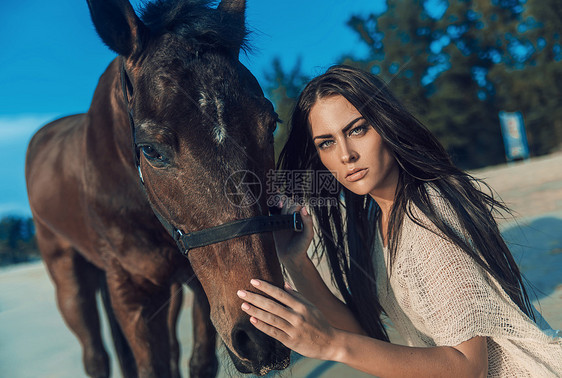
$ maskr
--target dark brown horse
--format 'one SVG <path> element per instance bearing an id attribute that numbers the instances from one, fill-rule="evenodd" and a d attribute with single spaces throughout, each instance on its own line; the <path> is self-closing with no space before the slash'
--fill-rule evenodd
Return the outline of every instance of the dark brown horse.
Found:
<path id="1" fill-rule="evenodd" d="M 235 290 L 250 289 L 249 280 L 256 277 L 281 285 L 282 277 L 271 233 L 249 234 L 188 251 L 188 260 L 179 253 L 176 243 L 156 216 L 167 226 L 187 233 L 242 219 L 268 214 L 264 195 L 252 206 L 238 206 L 225 195 L 225 185 L 233 172 L 252 171 L 262 183 L 273 164 L 272 133 L 277 120 L 271 104 L 266 100 L 255 78 L 237 59 L 245 38 L 245 0 L 223 0 L 216 10 L 209 7 L 210 0 L 166 0 L 147 5 L 139 19 L 128 0 L 88 0 L 94 27 L 104 42 L 119 55 L 101 76 L 88 113 L 62 118 L 42 128 L 29 143 L 26 171 L 29 198 L 36 225 L 39 248 L 56 287 L 58 306 L 66 322 L 81 342 L 86 373 L 94 377 L 109 377 L 108 355 L 101 340 L 96 292 L 101 291 L 124 377 L 179 377 L 176 322 L 181 305 L 181 286 L 186 282 L 193 291 L 194 348 L 189 367 L 191 377 L 216 375 L 217 363 L 215 352 L 216 331 L 225 343 L 238 371 L 261 374 L 288 366 L 289 350 L 251 326 Z"/>

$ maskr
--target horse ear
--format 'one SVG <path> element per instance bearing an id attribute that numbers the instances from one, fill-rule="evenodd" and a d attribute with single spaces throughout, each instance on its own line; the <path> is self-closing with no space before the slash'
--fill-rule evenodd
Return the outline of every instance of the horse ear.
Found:
<path id="1" fill-rule="evenodd" d="M 245 18 L 246 0 L 222 0 L 216 9 L 225 15 L 226 21 L 232 25 L 233 33 L 239 36 L 240 45 L 242 44 L 246 36 Z M 234 52 L 236 56 L 238 56 L 240 47 L 239 45 Z"/>
<path id="2" fill-rule="evenodd" d="M 144 39 L 147 35 L 147 29 L 135 12 L 128 0 L 87 0 L 92 20 L 98 34 L 102 40 L 110 49 L 123 56 L 128 57 L 142 50 Z"/>
<path id="3" fill-rule="evenodd" d="M 244 0 L 224 0 L 218 5 L 218 9 L 222 10 L 227 12 L 240 14 L 243 18 L 244 17 L 246 5 L 246 1 Z"/>

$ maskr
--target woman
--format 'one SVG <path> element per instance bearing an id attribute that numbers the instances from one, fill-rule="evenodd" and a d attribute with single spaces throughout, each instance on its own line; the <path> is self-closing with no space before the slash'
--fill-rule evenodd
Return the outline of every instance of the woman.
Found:
<path id="1" fill-rule="evenodd" d="M 335 198 L 341 206 L 311 206 L 310 210 L 317 222 L 318 241 L 315 248 L 326 252 L 333 278 L 344 300 L 340 301 L 328 290 L 306 252 L 314 236 L 312 217 L 304 207 L 285 205 L 284 211 L 300 210 L 306 229 L 302 234 L 275 234 L 277 252 L 299 292 L 287 287 L 282 290 L 262 281 L 251 280 L 256 292 L 239 290 L 237 294 L 243 300 L 242 309 L 248 313 L 252 324 L 300 354 L 314 358 L 338 361 L 376 376 L 562 376 L 562 341 L 541 331 L 535 323 L 533 309 L 523 285 L 520 272 L 501 236 L 492 214 L 505 207 L 478 189 L 479 182 L 453 165 L 441 145 L 427 129 L 400 105 L 383 83 L 371 74 L 347 66 L 335 66 L 309 83 L 300 96 L 293 114 L 289 139 L 281 155 L 280 168 L 284 170 L 330 170 L 341 185 L 336 193 L 325 189 L 314 195 Z M 409 346 L 390 344 L 380 316 L 384 312 Z"/>

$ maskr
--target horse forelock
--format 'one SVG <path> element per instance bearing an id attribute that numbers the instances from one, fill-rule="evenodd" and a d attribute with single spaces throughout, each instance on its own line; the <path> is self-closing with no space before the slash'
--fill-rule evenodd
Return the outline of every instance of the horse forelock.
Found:
<path id="1" fill-rule="evenodd" d="M 248 31 L 245 27 L 241 28 L 228 22 L 225 22 L 224 15 L 210 7 L 215 1 L 205 0 L 156 0 L 145 5 L 141 12 L 141 18 L 143 22 L 150 30 L 153 37 L 157 37 L 169 33 L 189 41 L 194 45 L 206 45 L 214 48 L 221 47 L 228 49 L 240 49 L 246 51 L 251 50 L 247 39 Z"/>

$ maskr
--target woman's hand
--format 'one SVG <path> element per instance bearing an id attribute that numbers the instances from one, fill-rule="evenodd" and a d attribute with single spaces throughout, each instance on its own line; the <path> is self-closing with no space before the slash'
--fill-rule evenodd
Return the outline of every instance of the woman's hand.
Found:
<path id="1" fill-rule="evenodd" d="M 332 360 L 337 353 L 336 338 L 337 330 L 330 325 L 322 313 L 315 306 L 286 284 L 285 291 L 264 281 L 254 279 L 250 282 L 255 288 L 270 296 L 281 303 L 276 302 L 259 294 L 241 290 L 237 293 L 240 298 L 246 301 L 241 306 L 242 310 L 250 315 L 250 322 L 257 328 L 268 335 L 278 340 L 289 348 L 304 356 L 317 359 Z"/>
<path id="2" fill-rule="evenodd" d="M 284 230 L 274 232 L 274 239 L 279 260 L 284 265 L 289 265 L 293 263 L 297 263 L 299 259 L 306 256 L 306 252 L 312 240 L 314 235 L 312 217 L 307 211 L 306 208 L 300 205 L 291 205 L 285 204 L 280 212 L 283 214 L 291 214 L 295 212 L 300 212 L 303 222 L 303 232 L 296 232 L 292 230 Z"/>

